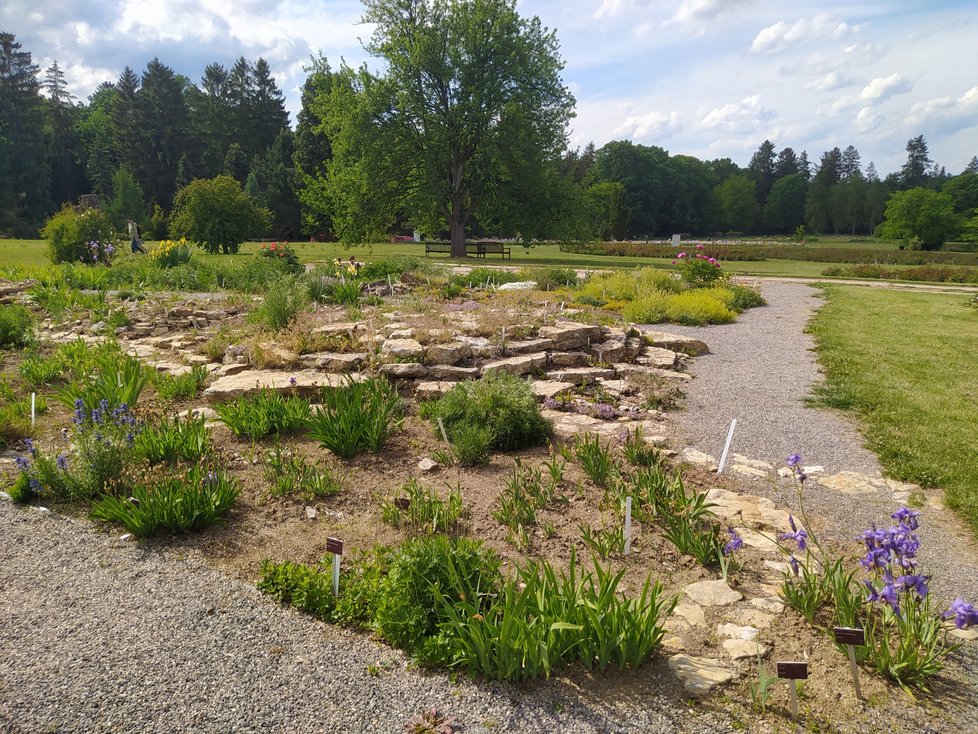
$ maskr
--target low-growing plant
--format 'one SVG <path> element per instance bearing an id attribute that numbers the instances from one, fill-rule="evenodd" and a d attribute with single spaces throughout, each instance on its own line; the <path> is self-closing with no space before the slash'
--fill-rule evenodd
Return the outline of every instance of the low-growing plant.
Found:
<path id="1" fill-rule="evenodd" d="M 507 283 L 519 281 L 520 276 L 510 271 L 497 268 L 483 267 L 474 267 L 468 273 L 452 275 L 451 282 L 468 288 L 475 288 L 491 286 L 498 286 Z"/>
<path id="2" fill-rule="evenodd" d="M 482 430 L 490 435 L 489 449 L 494 450 L 510 451 L 541 445 L 546 442 L 552 431 L 550 423 L 542 415 L 535 396 L 528 382 L 512 375 L 493 372 L 477 381 L 460 382 L 438 400 L 426 404 L 425 413 L 436 425 L 440 417 L 458 455 L 458 435 L 468 438 L 477 448 L 481 448 Z M 473 450 L 471 455 L 478 456 L 480 452 Z M 481 430 L 474 431 L 473 426 Z"/>
<path id="3" fill-rule="evenodd" d="M 529 536 L 526 528 L 536 524 L 537 511 L 556 503 L 567 503 L 567 498 L 558 492 L 559 484 L 553 471 L 549 469 L 550 481 L 545 481 L 542 469 L 524 465 L 520 459 L 516 459 L 509 477 L 498 498 L 499 509 L 493 511 L 493 518 L 511 530 L 507 541 L 519 549 L 529 548 Z M 561 473 L 564 465 L 560 465 Z"/>
<path id="4" fill-rule="evenodd" d="M 717 282 L 726 280 L 729 276 L 723 272 L 717 259 L 703 252 L 704 245 L 696 245 L 692 253 L 681 252 L 676 255 L 676 260 L 681 278 L 690 288 L 706 288 Z"/>
<path id="5" fill-rule="evenodd" d="M 721 302 L 706 292 L 693 290 L 669 296 L 666 308 L 666 315 L 671 322 L 693 326 L 730 323 L 735 320 L 736 314 Z"/>
<path id="6" fill-rule="evenodd" d="M 150 252 L 149 256 L 153 263 L 162 268 L 171 268 L 187 264 L 191 261 L 192 253 L 191 247 L 183 237 L 176 241 L 165 239 L 159 242 L 156 248 Z"/>
<path id="7" fill-rule="evenodd" d="M 662 452 L 657 448 L 648 444 L 645 439 L 641 425 L 637 426 L 634 431 L 626 431 L 622 447 L 625 458 L 632 466 L 656 466 L 661 464 L 663 460 Z"/>
<path id="8" fill-rule="evenodd" d="M 33 337 L 33 320 L 29 311 L 24 307 L 18 304 L 0 305 L 0 348 L 21 347 L 25 346 L 31 342 Z"/>
<path id="9" fill-rule="evenodd" d="M 310 401 L 296 396 L 284 396 L 267 389 L 262 389 L 251 395 L 243 395 L 233 401 L 215 404 L 214 408 L 219 420 L 227 426 L 236 437 L 257 441 L 273 434 L 280 436 L 302 432 L 306 427 L 311 415 Z"/>
<path id="10" fill-rule="evenodd" d="M 304 267 L 294 249 L 286 242 L 274 242 L 269 244 L 262 244 L 256 253 L 256 257 L 263 258 L 272 259 L 285 264 L 289 271 L 293 273 L 303 273 Z"/>
<path id="11" fill-rule="evenodd" d="M 619 555 L 624 552 L 625 544 L 625 539 L 623 528 L 607 528 L 593 529 L 582 524 L 579 528 L 585 545 L 603 560 L 612 555 Z"/>
<path id="12" fill-rule="evenodd" d="M 308 435 L 341 458 L 348 459 L 367 451 L 379 451 L 403 421 L 403 404 L 395 388 L 383 377 L 374 377 L 358 381 L 349 378 L 344 386 L 332 388 L 324 388 L 322 392 L 322 405 L 313 412 L 308 422 Z"/>
<path id="13" fill-rule="evenodd" d="M 184 533 L 208 527 L 228 511 L 240 492 L 233 478 L 220 470 L 210 469 L 202 464 L 189 469 L 185 475 L 165 477 L 153 482 L 139 482 L 133 486 L 129 497 L 107 493 L 92 509 L 92 518 L 121 524 L 136 537 L 145 538 L 166 531 L 173 533 Z"/>
<path id="14" fill-rule="evenodd" d="M 150 372 L 138 359 L 121 353 L 97 352 L 94 359 L 94 374 L 86 380 L 83 374 L 80 379 L 74 380 L 57 392 L 56 397 L 60 402 L 69 407 L 76 407 L 79 401 L 90 414 L 97 409 L 112 410 L 123 406 L 132 407 L 136 405 L 143 388 L 148 383 Z"/>
<path id="15" fill-rule="evenodd" d="M 289 325 L 306 306 L 306 292 L 294 278 L 280 278 L 269 285 L 265 294 L 262 304 L 252 312 L 251 319 L 275 331 L 282 329 Z"/>
<path id="16" fill-rule="evenodd" d="M 259 590 L 271 596 L 280 603 L 290 605 L 308 614 L 324 620 L 330 620 L 336 605 L 336 598 L 333 593 L 332 582 L 330 576 L 304 564 L 290 562 L 276 563 L 266 560 L 261 563 L 259 572 L 260 578 L 256 585 Z"/>
<path id="17" fill-rule="evenodd" d="M 266 455 L 263 470 L 263 476 L 270 486 L 269 495 L 277 497 L 287 497 L 297 495 L 305 502 L 340 493 L 343 489 L 339 479 L 327 465 L 321 463 L 311 464 L 300 456 L 283 452 L 280 446 L 276 447 Z"/>
<path id="18" fill-rule="evenodd" d="M 412 479 L 400 488 L 400 496 L 384 502 L 381 507 L 383 521 L 395 527 L 430 533 L 451 533 L 457 529 L 458 522 L 464 511 L 460 488 L 450 490 L 446 499 L 442 499 L 430 488 L 422 484 L 417 479 Z"/>
<path id="19" fill-rule="evenodd" d="M 154 386 L 158 395 L 165 401 L 185 400 L 197 397 L 207 380 L 208 374 L 206 367 L 202 365 L 194 365 L 190 370 L 176 375 L 165 373 L 158 373 L 154 378 Z"/>
<path id="20" fill-rule="evenodd" d="M 135 440 L 133 448 L 136 456 L 152 464 L 163 463 L 175 464 L 180 461 L 194 463 L 203 459 L 211 452 L 211 442 L 209 432 L 202 417 L 183 419 L 177 418 L 172 419 L 164 418 L 155 424 L 144 425 Z"/>

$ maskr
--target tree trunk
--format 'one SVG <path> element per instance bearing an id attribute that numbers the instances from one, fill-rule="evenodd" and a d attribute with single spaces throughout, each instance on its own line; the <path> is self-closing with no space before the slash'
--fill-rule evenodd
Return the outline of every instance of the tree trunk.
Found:
<path id="1" fill-rule="evenodd" d="M 465 233 L 465 226 L 461 218 L 453 216 L 450 222 L 451 250 L 451 258 L 462 258 L 466 257 Z"/>
<path id="2" fill-rule="evenodd" d="M 451 207 L 449 222 L 451 245 L 451 258 L 466 258 L 465 235 L 466 213 L 464 209 L 464 201 L 462 187 L 463 165 L 455 159 L 452 164 L 450 180 L 452 186 Z"/>

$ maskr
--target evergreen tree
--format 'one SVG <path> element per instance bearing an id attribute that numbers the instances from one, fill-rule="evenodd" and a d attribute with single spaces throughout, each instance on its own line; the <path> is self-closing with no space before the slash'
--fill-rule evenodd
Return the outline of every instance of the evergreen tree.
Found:
<path id="1" fill-rule="evenodd" d="M 874 163 L 872 161 L 868 164 L 865 175 L 866 180 L 872 182 L 880 180 Z"/>
<path id="2" fill-rule="evenodd" d="M 170 206 L 176 190 L 176 176 L 180 158 L 187 149 L 190 142 L 188 131 L 188 114 L 183 92 L 183 85 L 171 69 L 163 64 L 158 58 L 154 58 L 143 73 L 137 99 L 138 120 L 142 133 L 139 140 L 139 159 L 136 163 L 137 178 L 142 186 L 150 202 L 157 203 L 166 209 Z"/>
<path id="3" fill-rule="evenodd" d="M 806 182 L 810 182 L 811 178 L 811 165 L 807 155 L 807 151 L 802 151 L 798 158 L 798 171 Z"/>
<path id="4" fill-rule="evenodd" d="M 111 115 L 116 147 L 116 157 L 120 163 L 134 172 L 139 172 L 138 162 L 143 149 L 138 106 L 139 78 L 131 68 L 126 65 L 116 85 L 116 93 L 113 98 Z"/>
<path id="5" fill-rule="evenodd" d="M 300 208 L 297 193 L 297 175 L 293 160 L 293 137 L 291 131 L 281 130 L 273 143 L 262 156 L 256 157 L 251 166 L 245 187 L 246 193 L 254 199 L 258 206 L 268 209 L 271 214 L 271 236 L 278 239 L 294 240 L 300 230 Z"/>
<path id="6" fill-rule="evenodd" d="M 243 57 L 239 57 L 228 74 L 227 88 L 228 100 L 231 110 L 232 134 L 234 140 L 244 152 L 244 156 L 246 161 L 259 152 L 253 138 L 252 102 L 255 92 L 255 84 L 253 66 Z"/>
<path id="7" fill-rule="evenodd" d="M 780 151 L 774 166 L 776 179 L 780 179 L 790 175 L 799 173 L 798 158 L 794 151 L 791 147 L 786 147 Z"/>
<path id="8" fill-rule="evenodd" d="M 900 179 L 901 187 L 907 189 L 926 185 L 928 177 L 928 168 L 932 162 L 929 156 L 928 148 L 922 134 L 909 140 L 906 146 L 908 157 L 906 162 L 901 169 Z"/>
<path id="9" fill-rule="evenodd" d="M 201 158 L 201 169 L 204 178 L 211 178 L 222 171 L 227 150 L 234 136 L 233 119 L 233 111 L 231 103 L 229 74 L 221 64 L 211 63 L 205 69 L 194 105 L 193 119 L 202 133 L 203 148 Z"/>
<path id="10" fill-rule="evenodd" d="M 978 156 L 973 156 L 963 171 L 963 173 L 974 173 L 978 174 Z"/>
<path id="11" fill-rule="evenodd" d="M 285 108 L 284 97 L 271 74 L 270 66 L 263 58 L 259 58 L 253 69 L 254 88 L 250 101 L 249 117 L 252 124 L 250 142 L 253 147 L 252 154 L 260 154 L 273 145 L 280 133 L 288 128 L 289 118 Z"/>
<path id="12" fill-rule="evenodd" d="M 768 194 L 775 180 L 775 144 L 769 140 L 765 140 L 753 155 L 748 165 L 748 170 L 756 185 L 758 203 L 762 208 L 766 201 Z"/>
<path id="13" fill-rule="evenodd" d="M 75 128 L 80 147 L 80 156 L 83 160 L 86 176 L 94 192 L 107 201 L 112 195 L 112 175 L 119 165 L 112 119 L 112 110 L 118 93 L 113 83 L 103 82 L 89 98 L 88 104 L 80 109 Z"/>
<path id="14" fill-rule="evenodd" d="M 842 153 L 840 160 L 839 171 L 841 180 L 849 180 L 854 176 L 861 173 L 860 163 L 861 157 L 857 149 L 850 144 Z"/>
<path id="15" fill-rule="evenodd" d="M 763 216 L 763 221 L 765 228 L 773 232 L 786 233 L 794 232 L 798 226 L 804 224 L 805 218 L 805 205 L 807 185 L 800 173 L 794 173 L 777 180 L 772 188 L 765 206 Z"/>
<path id="16" fill-rule="evenodd" d="M 132 219 L 145 228 L 147 219 L 143 192 L 133 175 L 125 166 L 119 166 L 112 179 L 113 197 L 105 208 L 111 219 L 114 227 L 120 231 L 124 231 L 128 219 Z"/>
<path id="17" fill-rule="evenodd" d="M 47 70 L 42 87 L 48 94 L 46 133 L 48 141 L 48 157 L 51 174 L 50 194 L 55 207 L 59 207 L 64 203 L 77 201 L 84 188 L 88 188 L 80 158 L 80 143 L 74 126 L 79 116 L 75 106 L 76 98 L 68 91 L 64 73 L 55 59 Z"/>
<path id="18" fill-rule="evenodd" d="M 43 101 L 39 94 L 38 67 L 33 64 L 30 52 L 21 51 L 21 45 L 12 33 L 0 32 L 0 233 L 18 236 L 30 235 L 41 223 L 50 210 L 49 171 L 46 161 L 46 142 L 44 136 L 44 116 Z"/>
<path id="19" fill-rule="evenodd" d="M 236 142 L 230 145 L 227 151 L 222 168 L 222 174 L 233 177 L 242 185 L 247 179 L 249 165 L 246 154 L 241 145 Z"/>

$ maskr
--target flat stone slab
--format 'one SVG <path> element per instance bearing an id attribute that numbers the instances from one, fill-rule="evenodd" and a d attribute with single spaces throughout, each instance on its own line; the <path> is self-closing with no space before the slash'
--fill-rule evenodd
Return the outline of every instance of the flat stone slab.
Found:
<path id="1" fill-rule="evenodd" d="M 366 330 L 365 324 L 357 322 L 342 322 L 322 325 L 312 329 L 310 333 L 314 334 L 328 336 L 336 336 L 347 335 L 352 337 L 355 334 Z"/>
<path id="2" fill-rule="evenodd" d="M 593 343 L 603 342 L 603 334 L 602 327 L 595 325 L 588 325 L 575 322 L 558 322 L 554 325 L 541 327 L 538 331 L 538 337 L 552 340 L 556 351 L 568 351 L 589 346 Z"/>
<path id="3" fill-rule="evenodd" d="M 587 353 L 575 351 L 576 352 L 555 352 L 551 354 L 551 365 L 554 367 L 580 367 L 588 365 L 590 357 Z"/>
<path id="4" fill-rule="evenodd" d="M 732 680 L 735 676 L 735 672 L 726 667 L 718 660 L 710 658 L 690 656 L 683 654 L 677 654 L 670 657 L 668 661 L 669 666 L 677 677 L 682 681 L 685 689 L 695 695 L 704 695 L 718 685 Z"/>
<path id="5" fill-rule="evenodd" d="M 716 470 L 716 461 L 713 456 L 692 448 L 688 447 L 682 450 L 681 455 L 682 459 L 690 463 L 697 464 L 706 467 L 710 470 Z"/>
<path id="6" fill-rule="evenodd" d="M 409 363 L 395 363 L 385 364 L 380 367 L 380 373 L 398 379 L 421 379 L 428 376 L 428 371 L 425 366 L 419 363 L 407 362 Z"/>
<path id="7" fill-rule="evenodd" d="M 683 618 L 691 625 L 705 627 L 706 625 L 705 616 L 702 608 L 697 604 L 685 602 L 676 605 L 673 614 Z"/>
<path id="8" fill-rule="evenodd" d="M 479 368 L 475 367 L 459 367 L 451 365 L 428 365 L 427 367 L 429 376 L 439 380 L 458 381 L 463 380 L 478 379 L 480 372 Z"/>
<path id="9" fill-rule="evenodd" d="M 295 394 L 305 397 L 310 397 L 318 394 L 321 388 L 334 388 L 346 385 L 348 380 L 361 381 L 366 378 L 360 373 L 351 373 L 347 375 L 339 375 L 308 370 L 291 371 L 279 370 L 251 370 L 234 375 L 226 376 L 217 380 L 204 390 L 203 397 L 209 402 L 220 402 L 234 399 L 242 395 L 253 393 L 265 389 L 281 394 Z"/>
<path id="10" fill-rule="evenodd" d="M 497 290 L 502 291 L 515 291 L 532 290 L 536 289 L 537 285 L 536 281 L 514 281 L 516 282 L 505 283 L 498 286 Z"/>
<path id="11" fill-rule="evenodd" d="M 483 375 L 487 374 L 494 371 L 504 372 L 510 374 L 520 376 L 545 368 L 547 361 L 547 357 L 545 352 L 539 352 L 539 353 L 524 355 L 493 361 L 482 366 L 482 371 Z"/>
<path id="12" fill-rule="evenodd" d="M 674 368 L 680 355 L 671 350 L 653 346 L 650 346 L 645 349 L 641 356 L 636 358 L 636 363 L 641 365 L 663 369 L 670 369 Z"/>
<path id="13" fill-rule="evenodd" d="M 730 623 L 722 623 L 717 625 L 717 636 L 723 639 L 754 640 L 758 637 L 760 631 L 756 627 L 745 625 L 738 625 Z"/>
<path id="14" fill-rule="evenodd" d="M 724 651 L 730 656 L 732 660 L 740 660 L 749 658 L 764 657 L 768 651 L 768 647 L 761 643 L 754 641 L 739 639 L 727 639 L 722 644 Z"/>
<path id="15" fill-rule="evenodd" d="M 435 344 L 427 346 L 425 354 L 425 359 L 427 363 L 442 365 L 454 365 L 472 356 L 473 352 L 471 346 L 462 342 L 453 342 L 449 343 Z"/>
<path id="16" fill-rule="evenodd" d="M 741 593 L 734 590 L 725 582 L 721 580 L 708 580 L 690 584 L 684 588 L 684 593 L 693 601 L 703 607 L 725 606 L 735 603 L 743 598 Z"/>
<path id="17" fill-rule="evenodd" d="M 572 391 L 574 387 L 572 384 L 539 380 L 533 380 L 532 387 L 535 394 L 540 402 L 549 398 L 554 398 L 560 395 L 568 393 Z"/>
<path id="18" fill-rule="evenodd" d="M 877 492 L 883 489 L 889 489 L 884 480 L 870 477 L 866 475 L 851 471 L 843 471 L 836 474 L 827 476 L 820 476 L 817 481 L 819 485 L 847 494 L 857 495 Z"/>
<path id="19" fill-rule="evenodd" d="M 751 604 L 758 609 L 768 613 L 779 614 L 784 610 L 784 603 L 777 598 L 763 597 L 759 597 L 757 598 L 751 599 Z"/>
<path id="20" fill-rule="evenodd" d="M 415 396 L 419 399 L 429 399 L 439 397 L 453 388 L 456 383 L 448 382 L 424 381 L 416 384 L 415 389 Z"/>
<path id="21" fill-rule="evenodd" d="M 569 383 L 575 385 L 580 385 L 593 383 L 599 379 L 614 379 L 615 373 L 613 369 L 593 367 L 577 367 L 552 371 L 547 374 L 548 379 L 553 381 Z"/>
<path id="22" fill-rule="evenodd" d="M 424 354 L 424 348 L 420 343 L 413 339 L 388 339 L 383 344 L 381 348 L 381 353 L 388 357 L 397 358 L 420 359 Z"/>
<path id="23" fill-rule="evenodd" d="M 367 357 L 367 353 L 361 352 L 342 353 L 330 352 L 321 352 L 301 356 L 299 360 L 304 367 L 330 372 L 349 372 L 358 370 L 362 367 Z"/>
<path id="24" fill-rule="evenodd" d="M 700 355 L 709 353 L 709 347 L 702 340 L 692 337 L 654 330 L 644 332 L 646 340 L 653 346 L 667 349 L 693 355 Z"/>
<path id="25" fill-rule="evenodd" d="M 506 351 L 512 355 L 516 355 L 529 354 L 544 351 L 549 351 L 554 348 L 554 344 L 552 340 L 548 339 L 532 339 L 530 340 L 508 341 L 505 345 Z"/>

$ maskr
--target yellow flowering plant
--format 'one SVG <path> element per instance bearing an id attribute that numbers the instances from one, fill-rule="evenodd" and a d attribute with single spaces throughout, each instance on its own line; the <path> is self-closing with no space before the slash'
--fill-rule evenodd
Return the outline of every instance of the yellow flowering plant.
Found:
<path id="1" fill-rule="evenodd" d="M 163 268 L 168 268 L 187 263 L 191 260 L 192 252 L 190 246 L 184 237 L 177 241 L 171 240 L 163 240 L 159 244 L 150 254 L 150 258 L 154 263 Z"/>

